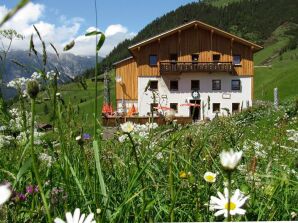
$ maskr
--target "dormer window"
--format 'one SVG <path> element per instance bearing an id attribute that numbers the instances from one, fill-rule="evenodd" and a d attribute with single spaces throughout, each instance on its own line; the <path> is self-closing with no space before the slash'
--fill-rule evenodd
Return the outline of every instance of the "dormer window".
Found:
<path id="1" fill-rule="evenodd" d="M 213 54 L 213 62 L 219 62 L 220 60 L 220 54 Z"/>
<path id="2" fill-rule="evenodd" d="M 152 66 L 157 66 L 157 64 L 158 60 L 157 55 L 150 55 L 149 58 L 149 65 Z"/>

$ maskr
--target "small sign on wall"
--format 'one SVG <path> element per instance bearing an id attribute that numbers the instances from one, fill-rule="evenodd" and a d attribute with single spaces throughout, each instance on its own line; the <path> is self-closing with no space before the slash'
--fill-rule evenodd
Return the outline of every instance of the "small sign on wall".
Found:
<path id="1" fill-rule="evenodd" d="M 192 97 L 195 99 L 199 99 L 200 97 L 200 95 L 198 91 L 192 91 Z"/>
<path id="2" fill-rule="evenodd" d="M 231 94 L 229 93 L 223 93 L 222 96 L 223 99 L 231 99 Z"/>

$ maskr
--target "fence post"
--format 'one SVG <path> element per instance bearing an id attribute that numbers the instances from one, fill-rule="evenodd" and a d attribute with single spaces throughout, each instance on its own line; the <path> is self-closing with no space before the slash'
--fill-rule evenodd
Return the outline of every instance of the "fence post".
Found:
<path id="1" fill-rule="evenodd" d="M 274 88 L 274 105 L 275 109 L 278 109 L 279 102 L 278 97 L 278 88 Z"/>

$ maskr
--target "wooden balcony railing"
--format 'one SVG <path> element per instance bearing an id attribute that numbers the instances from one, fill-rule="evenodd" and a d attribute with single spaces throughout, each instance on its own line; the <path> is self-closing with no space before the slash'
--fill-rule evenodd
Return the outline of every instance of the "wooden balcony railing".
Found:
<path id="1" fill-rule="evenodd" d="M 166 73 L 185 72 L 230 72 L 231 74 L 233 66 L 231 62 L 160 62 L 160 73 L 162 74 Z"/>

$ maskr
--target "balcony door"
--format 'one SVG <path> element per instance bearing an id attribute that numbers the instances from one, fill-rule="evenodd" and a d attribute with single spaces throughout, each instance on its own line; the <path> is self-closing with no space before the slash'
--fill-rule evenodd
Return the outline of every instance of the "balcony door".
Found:
<path id="1" fill-rule="evenodd" d="M 201 117 L 200 110 L 201 100 L 190 100 L 190 104 L 194 104 L 194 106 L 190 106 L 190 117 L 192 117 L 193 121 L 201 120 L 200 119 L 200 115 Z M 199 106 L 196 106 L 197 105 Z"/>

